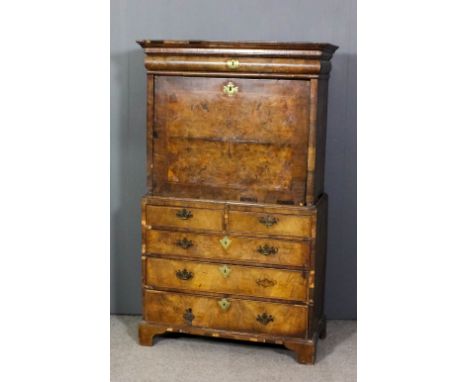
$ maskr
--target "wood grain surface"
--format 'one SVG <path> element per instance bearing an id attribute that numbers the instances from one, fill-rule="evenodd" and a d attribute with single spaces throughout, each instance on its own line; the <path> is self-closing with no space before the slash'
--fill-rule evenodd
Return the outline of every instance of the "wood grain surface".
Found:
<path id="1" fill-rule="evenodd" d="M 289 200 L 296 204 L 303 202 L 307 169 L 304 161 L 307 151 L 309 88 L 307 81 L 210 78 L 156 76 L 155 81 L 155 152 L 153 174 L 156 187 L 154 192 L 185 196 L 195 187 L 211 189 L 210 197 L 223 199 L 227 194 L 237 201 L 248 189 L 248 194 L 259 202 L 274 198 Z M 231 82 L 239 91 L 232 96 L 225 94 L 224 87 Z"/>
<path id="2" fill-rule="evenodd" d="M 228 264 L 208 263 L 203 262 L 146 257 L 146 277 L 145 284 L 151 286 L 169 288 L 187 291 L 199 291 L 239 295 L 244 296 L 255 296 L 296 301 L 306 301 L 308 294 L 308 279 L 304 272 L 292 270 L 282 270 L 262 267 L 244 266 Z M 184 271 L 191 272 L 191 278 L 187 280 L 177 278 L 177 271 Z M 227 267 L 229 274 L 225 275 L 220 271 L 222 267 Z"/>
<path id="3" fill-rule="evenodd" d="M 233 298 L 227 299 L 230 305 L 227 310 L 223 310 L 218 303 L 220 299 L 177 293 L 170 293 L 155 291 L 145 291 L 144 297 L 148 301 L 143 317 L 147 321 L 172 325 L 185 325 L 243 332 L 266 333 L 277 335 L 299 337 L 304 338 L 306 333 L 307 311 L 305 306 L 262 302 Z M 273 320 L 265 324 L 257 320 L 258 316 L 264 314 L 271 316 Z M 191 309 L 194 318 L 189 324 L 184 318 L 184 314 L 187 309 Z"/>
<path id="4" fill-rule="evenodd" d="M 189 207 L 185 208 L 160 206 L 148 206 L 146 210 L 146 223 L 152 226 L 171 227 L 187 228 L 194 229 L 214 230 L 218 231 L 222 230 L 223 224 L 223 219 L 224 215 L 222 210 L 212 209 L 205 209 Z M 186 218 L 178 216 L 185 210 L 190 216 Z"/>
<path id="5" fill-rule="evenodd" d="M 272 238 L 262 238 L 217 234 L 218 235 L 197 233 L 155 230 L 147 230 L 146 235 L 146 252 L 154 254 L 171 255 L 194 258 L 214 259 L 226 262 L 235 261 L 243 261 L 257 264 L 308 267 L 309 261 L 310 241 L 304 241 L 280 240 Z M 225 236 L 228 241 L 227 249 L 221 245 L 221 241 Z"/>

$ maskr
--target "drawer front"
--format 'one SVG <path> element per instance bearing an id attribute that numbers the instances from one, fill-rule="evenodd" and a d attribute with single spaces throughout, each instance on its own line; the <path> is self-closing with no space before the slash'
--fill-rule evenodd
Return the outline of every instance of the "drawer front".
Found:
<path id="1" fill-rule="evenodd" d="M 222 264 L 204 263 L 193 261 L 184 261 L 147 257 L 146 262 L 146 284 L 155 287 L 173 288 L 181 290 L 210 292 L 283 299 L 297 301 L 307 301 L 307 279 L 302 271 L 281 270 L 266 268 Z"/>
<path id="2" fill-rule="evenodd" d="M 181 293 L 170 293 L 145 290 L 144 317 L 146 321 L 155 322 L 170 325 L 187 325 L 222 330 L 226 330 L 298 337 L 305 337 L 307 324 L 307 307 L 298 305 L 261 302 L 231 298 L 225 299 L 197 296 Z"/>
<path id="3" fill-rule="evenodd" d="M 295 74 L 306 74 L 319 73 L 321 69 L 321 65 L 320 60 L 280 58 L 239 57 L 234 58 L 230 58 L 219 56 L 208 56 L 204 57 L 190 56 L 160 56 L 156 55 L 147 57 L 145 64 L 147 69 L 157 71 L 212 72 L 264 73 Z"/>
<path id="4" fill-rule="evenodd" d="M 289 200 L 298 205 L 304 198 L 307 169 L 306 162 L 308 137 L 310 85 L 307 81 L 258 79 L 158 76 L 155 80 L 155 127 L 156 133 L 153 177 L 156 193 L 183 196 L 189 195 L 208 198 L 223 199 L 227 196 L 236 200 L 246 196 L 259 202 L 267 201 L 274 203 L 278 200 Z"/>
<path id="5" fill-rule="evenodd" d="M 269 213 L 260 213 L 237 211 L 229 211 L 228 228 L 230 232 L 249 233 L 255 233 L 273 235 L 307 237 L 315 237 L 315 230 L 314 217 L 310 216 L 273 214 Z"/>
<path id="6" fill-rule="evenodd" d="M 146 250 L 150 253 L 201 258 L 249 261 L 261 264 L 267 264 L 293 266 L 308 266 L 309 242 L 305 241 L 294 241 L 267 239 L 252 238 L 236 236 L 231 236 L 200 234 L 188 232 L 178 232 L 151 230 L 146 232 Z"/>
<path id="7" fill-rule="evenodd" d="M 156 227 L 170 227 L 207 230 L 217 231 L 221 231 L 223 227 L 223 221 L 224 215 L 223 210 L 206 209 L 187 207 L 179 207 L 157 206 L 148 205 L 146 208 L 146 221 L 148 225 Z"/>

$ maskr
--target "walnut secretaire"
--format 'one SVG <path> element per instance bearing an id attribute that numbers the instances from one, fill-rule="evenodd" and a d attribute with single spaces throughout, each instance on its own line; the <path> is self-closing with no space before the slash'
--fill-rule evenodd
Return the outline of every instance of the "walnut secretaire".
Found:
<path id="1" fill-rule="evenodd" d="M 314 363 L 317 339 L 326 335 L 326 321 L 323 313 L 327 212 L 327 198 L 323 191 L 328 78 L 331 67 L 330 60 L 337 47 L 330 44 L 298 43 L 171 41 L 146 41 L 138 41 L 144 49 L 147 74 L 147 193 L 142 202 L 142 265 L 143 321 L 139 327 L 140 344 L 151 345 L 154 336 L 168 331 L 281 344 L 294 351 L 300 363 Z"/>

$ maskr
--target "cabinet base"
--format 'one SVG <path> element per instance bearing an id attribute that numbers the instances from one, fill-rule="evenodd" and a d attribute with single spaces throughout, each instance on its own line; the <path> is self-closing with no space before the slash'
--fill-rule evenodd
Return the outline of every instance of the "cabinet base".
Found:
<path id="1" fill-rule="evenodd" d="M 145 346 L 152 346 L 154 337 L 167 332 L 184 333 L 201 336 L 211 337 L 215 337 L 245 341 L 265 343 L 271 343 L 285 346 L 288 349 L 295 353 L 297 361 L 302 364 L 315 364 L 316 346 L 319 337 L 319 333 L 315 333 L 312 340 L 301 339 L 270 336 L 256 334 L 242 333 L 212 329 L 184 326 L 171 326 L 143 321 L 139 325 L 139 344 Z M 326 332 L 322 323 L 320 336 Z"/>

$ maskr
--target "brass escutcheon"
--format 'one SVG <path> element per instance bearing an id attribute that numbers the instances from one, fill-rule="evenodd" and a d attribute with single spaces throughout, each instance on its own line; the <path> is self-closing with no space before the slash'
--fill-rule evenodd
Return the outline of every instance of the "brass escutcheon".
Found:
<path id="1" fill-rule="evenodd" d="M 226 62 L 228 68 L 231 69 L 237 69 L 239 66 L 239 61 L 235 59 L 231 59 Z"/>
<path id="2" fill-rule="evenodd" d="M 230 240 L 228 236 L 224 236 L 223 238 L 219 240 L 220 243 L 222 247 L 226 250 L 227 250 L 230 245 L 232 241 Z"/>
<path id="3" fill-rule="evenodd" d="M 222 265 L 224 266 L 219 267 L 219 270 L 223 277 L 226 278 L 228 277 L 231 272 L 231 269 L 226 265 Z"/>
<path id="4" fill-rule="evenodd" d="M 223 92 L 229 96 L 233 96 L 234 95 L 238 92 L 238 88 L 234 83 L 230 81 L 223 87 Z"/>
<path id="5" fill-rule="evenodd" d="M 224 298 L 220 300 L 219 299 L 218 304 L 223 311 L 227 311 L 229 308 L 231 304 L 226 298 Z"/>

